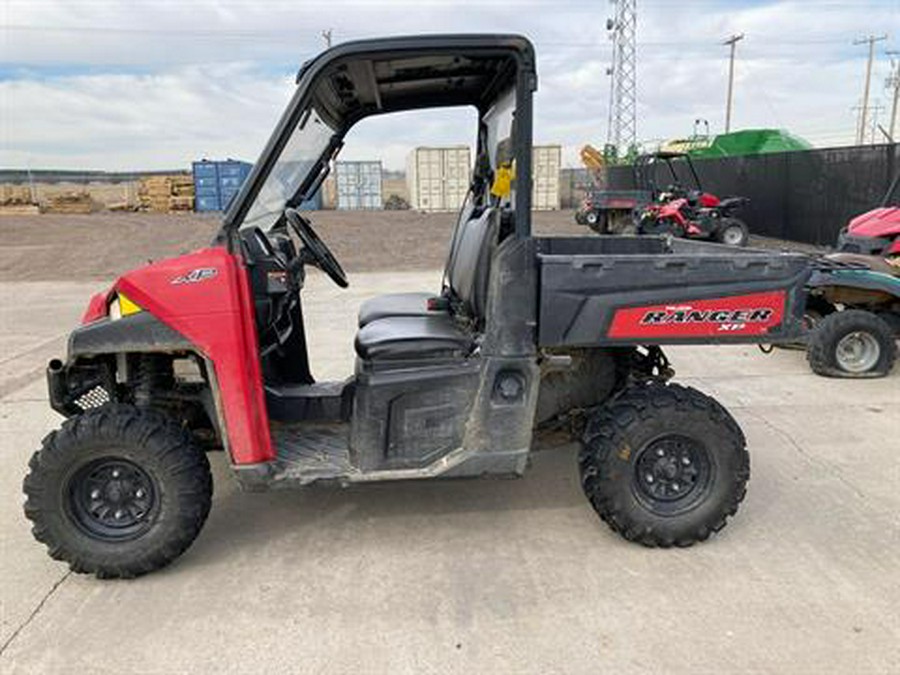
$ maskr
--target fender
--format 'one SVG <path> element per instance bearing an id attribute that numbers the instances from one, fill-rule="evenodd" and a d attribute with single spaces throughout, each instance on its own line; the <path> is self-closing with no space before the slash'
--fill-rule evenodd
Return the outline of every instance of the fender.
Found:
<path id="1" fill-rule="evenodd" d="M 71 364 L 76 358 L 130 352 L 171 352 L 196 350 L 189 340 L 148 312 L 141 312 L 116 320 L 100 319 L 76 328 L 70 335 L 68 343 L 68 360 Z"/>
<path id="2" fill-rule="evenodd" d="M 815 271 L 807 284 L 808 288 L 840 287 L 853 288 L 883 292 L 900 299 L 900 278 L 881 273 L 868 270 L 832 270 L 830 271 Z"/>

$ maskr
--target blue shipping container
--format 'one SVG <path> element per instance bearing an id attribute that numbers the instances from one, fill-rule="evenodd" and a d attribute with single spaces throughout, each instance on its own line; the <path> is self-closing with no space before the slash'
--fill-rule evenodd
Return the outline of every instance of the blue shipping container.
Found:
<path id="1" fill-rule="evenodd" d="M 248 163 L 234 160 L 216 161 L 203 160 L 192 164 L 195 192 L 195 210 L 199 212 L 208 211 L 221 211 L 227 209 L 250 172 L 252 165 Z"/>
<path id="2" fill-rule="evenodd" d="M 310 199 L 306 200 L 299 205 L 298 210 L 305 211 L 316 211 L 322 209 L 322 189 L 320 188 Z"/>

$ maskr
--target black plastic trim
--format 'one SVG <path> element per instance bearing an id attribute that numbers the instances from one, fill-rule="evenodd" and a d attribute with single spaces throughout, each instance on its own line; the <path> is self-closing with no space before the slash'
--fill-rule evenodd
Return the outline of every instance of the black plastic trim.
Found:
<path id="1" fill-rule="evenodd" d="M 68 346 L 69 361 L 77 357 L 105 354 L 135 352 L 166 352 L 195 350 L 194 345 L 182 335 L 159 320 L 149 312 L 140 313 L 114 320 L 104 319 L 78 327 L 70 335 Z"/>

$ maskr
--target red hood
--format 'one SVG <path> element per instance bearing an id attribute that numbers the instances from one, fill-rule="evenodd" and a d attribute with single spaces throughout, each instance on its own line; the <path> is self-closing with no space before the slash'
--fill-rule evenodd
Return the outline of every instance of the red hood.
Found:
<path id="1" fill-rule="evenodd" d="M 900 234 L 900 207 L 884 207 L 874 209 L 858 216 L 851 220 L 848 226 L 848 232 L 854 236 L 891 238 Z"/>

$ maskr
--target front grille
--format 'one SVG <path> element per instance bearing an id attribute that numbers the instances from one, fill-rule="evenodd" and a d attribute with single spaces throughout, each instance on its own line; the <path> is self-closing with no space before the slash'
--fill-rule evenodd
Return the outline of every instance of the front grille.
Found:
<path id="1" fill-rule="evenodd" d="M 103 385 L 98 385 L 77 397 L 74 401 L 75 405 L 84 411 L 101 407 L 111 401 L 109 393 Z"/>

